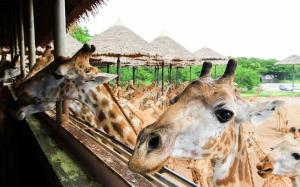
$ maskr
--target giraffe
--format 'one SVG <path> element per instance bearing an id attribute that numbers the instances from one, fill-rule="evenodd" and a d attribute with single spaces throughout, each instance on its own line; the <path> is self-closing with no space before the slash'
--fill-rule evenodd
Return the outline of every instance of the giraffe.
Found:
<path id="1" fill-rule="evenodd" d="M 258 173 L 262 178 L 266 178 L 273 175 L 291 177 L 292 181 L 294 187 L 300 187 L 300 129 L 297 129 L 293 126 L 285 136 L 283 141 L 282 141 L 273 148 L 269 154 L 262 159 L 260 161 L 257 165 Z"/>
<path id="2" fill-rule="evenodd" d="M 272 176 L 268 178 L 263 181 L 262 187 L 275 187 L 273 186 L 280 187 L 290 187 L 291 185 L 291 180 L 287 177 L 272 175 L 274 176 Z M 262 149 L 260 145 L 257 141 L 254 132 L 248 132 L 248 136 L 247 140 L 249 144 L 249 147 L 254 149 L 254 151 L 257 156 L 258 160 L 261 160 L 266 157 L 266 154 Z"/>
<path id="3" fill-rule="evenodd" d="M 128 117 L 110 90 L 110 88 L 105 84 L 99 85 L 86 91 L 85 93 L 80 95 L 79 97 L 85 98 L 82 104 L 76 102 L 70 102 L 70 109 L 73 114 L 77 117 L 86 121 L 92 126 L 97 129 L 103 129 L 107 134 L 111 136 L 115 139 L 133 148 L 136 142 L 137 136 L 137 127 L 135 126 L 140 126 L 140 124 L 134 124 Z"/>
<path id="4" fill-rule="evenodd" d="M 139 133 L 137 143 L 133 154 L 129 162 L 129 168 L 133 171 L 141 173 L 149 173 L 157 171 L 167 162 L 170 157 L 175 157 L 197 159 L 203 159 L 210 158 L 213 169 L 212 185 L 216 186 L 253 186 L 253 182 L 247 150 L 243 135 L 243 127 L 242 123 L 249 122 L 252 124 L 260 124 L 273 113 L 277 106 L 280 106 L 285 102 L 277 100 L 251 103 L 244 100 L 239 96 L 233 84 L 234 73 L 238 63 L 233 59 L 230 59 L 222 77 L 216 80 L 212 80 L 209 71 L 212 65 L 211 63 L 204 63 L 200 78 L 188 85 L 173 103 L 160 117 L 155 123 L 146 127 Z"/>
<path id="5" fill-rule="evenodd" d="M 99 73 L 97 68 L 90 65 L 88 60 L 96 48 L 92 45 L 84 44 L 82 48 L 74 55 L 70 58 L 59 57 L 48 66 L 29 79 L 21 83 L 16 90 L 18 107 L 15 113 L 15 117 L 20 120 L 24 119 L 27 115 L 38 112 L 49 110 L 53 108 L 55 102 L 65 100 L 77 100 L 84 102 L 85 98 L 84 93 L 91 88 L 114 79 L 116 75 L 103 73 Z"/>
<path id="6" fill-rule="evenodd" d="M 1 81 L 5 82 L 9 80 L 17 77 L 21 72 L 20 73 L 20 68 L 19 55 L 17 55 L 13 58 L 11 62 L 7 61 L 6 59 L 6 55 L 4 55 L 1 60 L 0 67 L 0 81 Z"/>
<path id="7" fill-rule="evenodd" d="M 43 69 L 47 66 L 52 62 L 53 62 L 54 58 L 53 51 L 51 48 L 51 46 L 47 45 L 45 50 L 41 57 L 40 57 L 31 69 L 29 73 L 22 82 L 23 82 L 29 79 L 35 75 L 37 73 Z"/>

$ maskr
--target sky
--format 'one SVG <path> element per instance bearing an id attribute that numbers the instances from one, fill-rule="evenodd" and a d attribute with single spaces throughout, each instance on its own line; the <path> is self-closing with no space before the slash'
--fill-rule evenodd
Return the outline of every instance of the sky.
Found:
<path id="1" fill-rule="evenodd" d="M 123 24 L 149 42 L 163 33 L 176 41 L 190 51 L 193 52 L 203 47 L 208 47 L 226 56 L 241 57 L 275 58 L 279 60 L 293 54 L 300 54 L 300 0 L 183 0 L 107 0 L 105 4 L 101 6 L 95 15 L 81 21 L 80 25 L 87 27 L 92 35 L 99 34 L 115 24 L 116 21 L 120 18 Z"/>

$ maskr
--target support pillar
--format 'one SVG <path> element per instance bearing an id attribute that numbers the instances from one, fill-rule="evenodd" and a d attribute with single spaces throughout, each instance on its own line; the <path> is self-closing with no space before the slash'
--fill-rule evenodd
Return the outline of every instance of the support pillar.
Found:
<path id="1" fill-rule="evenodd" d="M 121 77 L 120 68 L 121 64 L 120 59 L 120 55 L 118 55 L 117 64 L 117 73 L 118 77 L 116 79 L 116 83 L 118 87 L 120 84 L 120 75 Z"/>
<path id="2" fill-rule="evenodd" d="M 162 64 L 162 75 L 161 82 L 162 80 L 162 85 L 161 92 L 162 90 L 162 95 L 164 95 L 164 61 Z"/>
<path id="3" fill-rule="evenodd" d="M 132 67 L 133 79 L 133 84 L 137 83 L 136 82 L 136 67 L 134 66 Z"/>
<path id="4" fill-rule="evenodd" d="M 66 28 L 65 7 L 65 0 L 55 0 L 54 3 L 54 54 L 56 59 L 59 56 L 65 56 L 66 52 Z M 62 106 L 63 104 L 64 112 L 66 115 L 66 120 L 68 120 L 68 106 L 67 101 L 63 102 L 59 101 L 60 102 L 56 102 L 56 121 L 57 125 L 61 125 L 63 121 L 62 111 Z"/>
<path id="5" fill-rule="evenodd" d="M 192 66 L 190 66 L 190 82 L 192 82 Z"/>
<path id="6" fill-rule="evenodd" d="M 26 74 L 25 76 L 25 43 L 24 32 L 24 28 L 23 11 L 23 0 L 20 0 L 19 3 L 19 35 L 20 41 L 19 39 L 20 51 L 20 59 L 21 77 L 22 79 L 25 78 Z"/>
<path id="7" fill-rule="evenodd" d="M 106 72 L 109 73 L 110 71 L 110 65 L 111 64 L 107 63 Z"/>
<path id="8" fill-rule="evenodd" d="M 170 64 L 169 67 L 169 76 L 168 74 L 169 81 L 169 85 L 173 84 L 172 83 L 172 64 Z"/>
<path id="9" fill-rule="evenodd" d="M 36 55 L 35 34 L 34 16 L 33 1 L 34 0 L 28 0 L 29 22 L 29 68 L 31 69 L 34 65 L 36 62 Z"/>
<path id="10" fill-rule="evenodd" d="M 178 84 L 178 77 L 179 71 L 179 67 L 176 67 L 176 76 L 175 74 L 176 80 L 176 84 Z"/>

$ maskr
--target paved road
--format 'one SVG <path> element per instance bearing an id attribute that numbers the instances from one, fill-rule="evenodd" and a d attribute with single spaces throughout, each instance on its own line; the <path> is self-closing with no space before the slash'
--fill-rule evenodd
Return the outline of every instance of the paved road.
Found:
<path id="1" fill-rule="evenodd" d="M 292 85 L 292 83 L 263 83 L 265 84 L 261 84 L 262 88 L 264 89 L 262 90 L 269 91 L 282 91 L 279 89 L 279 85 L 285 85 L 289 87 L 293 86 Z M 298 92 L 300 91 L 300 90 L 294 90 Z M 294 85 L 297 86 L 297 84 Z"/>

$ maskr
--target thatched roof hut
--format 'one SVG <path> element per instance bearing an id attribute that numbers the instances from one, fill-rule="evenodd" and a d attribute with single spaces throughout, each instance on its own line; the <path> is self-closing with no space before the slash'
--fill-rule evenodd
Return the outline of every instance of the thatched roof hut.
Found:
<path id="1" fill-rule="evenodd" d="M 71 56 L 75 54 L 83 45 L 83 44 L 75 39 L 69 34 L 67 34 L 66 37 L 66 56 Z M 37 55 L 42 55 L 44 52 L 45 48 L 44 48 L 40 46 L 38 46 L 36 51 Z M 53 41 L 49 44 L 48 44 L 52 49 L 54 48 Z"/>
<path id="2" fill-rule="evenodd" d="M 226 64 L 228 59 L 223 55 L 209 48 L 201 48 L 194 53 L 201 62 L 210 62 L 214 64 Z"/>
<path id="3" fill-rule="evenodd" d="M 100 34 L 95 36 L 89 43 L 96 46 L 96 50 L 92 58 L 103 62 L 112 63 L 116 63 L 119 55 L 121 63 L 123 65 L 135 66 L 138 65 L 144 65 L 144 61 L 134 60 L 135 59 L 146 57 L 149 57 L 153 55 L 153 50 L 149 44 L 142 38 L 131 30 L 121 24 L 119 19 L 116 24 Z"/>
<path id="4" fill-rule="evenodd" d="M 167 64 L 171 63 L 173 65 L 182 66 L 188 64 L 193 63 L 197 60 L 196 56 L 186 49 L 181 45 L 169 37 L 167 36 L 162 35 L 154 39 L 150 44 L 155 50 L 155 52 L 162 56 L 165 61 L 166 65 Z"/>
<path id="5" fill-rule="evenodd" d="M 47 44 L 52 40 L 53 26 L 54 18 L 53 13 L 55 1 L 53 0 L 35 0 L 34 3 L 35 24 L 36 44 L 43 46 Z M 14 33 L 15 16 L 18 16 L 18 10 L 19 0 L 1 0 L 0 7 L 1 11 L 0 12 L 0 46 L 10 46 L 14 37 Z M 97 7 L 105 2 L 102 0 L 65 0 L 66 14 L 66 19 L 67 27 L 69 27 L 75 23 L 81 16 L 86 16 L 89 11 L 93 14 L 97 11 Z M 28 21 L 27 19 L 29 16 L 27 1 L 23 1 L 24 30 L 25 31 L 24 35 L 28 37 Z"/>
<path id="6" fill-rule="evenodd" d="M 291 65 L 300 64 L 300 56 L 296 55 L 292 55 L 290 56 L 289 56 L 286 58 L 277 62 L 278 66 L 280 64 L 289 64 Z"/>

